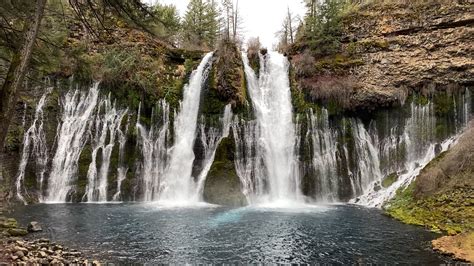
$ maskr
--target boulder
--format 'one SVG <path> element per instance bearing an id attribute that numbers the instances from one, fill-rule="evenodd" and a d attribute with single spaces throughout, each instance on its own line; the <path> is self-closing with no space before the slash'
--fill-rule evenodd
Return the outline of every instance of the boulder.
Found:
<path id="1" fill-rule="evenodd" d="M 38 232 L 43 230 L 39 223 L 35 221 L 33 221 L 29 223 L 27 229 L 30 232 Z"/>

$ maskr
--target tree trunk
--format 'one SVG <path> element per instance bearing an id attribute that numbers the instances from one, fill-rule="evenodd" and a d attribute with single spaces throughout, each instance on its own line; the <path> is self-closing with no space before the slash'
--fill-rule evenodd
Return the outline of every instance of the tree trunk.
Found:
<path id="1" fill-rule="evenodd" d="M 234 11 L 233 24 L 233 40 L 236 41 L 237 37 L 237 30 L 239 21 L 238 6 L 238 0 L 236 2 L 236 3 Z"/>
<path id="2" fill-rule="evenodd" d="M 288 15 L 288 20 L 289 34 L 290 38 L 289 39 L 291 44 L 295 43 L 294 42 L 293 35 L 294 35 L 293 30 L 292 20 L 293 20 L 289 7 L 287 7 Z"/>
<path id="3" fill-rule="evenodd" d="M 10 124 L 17 98 L 19 89 L 23 82 L 31 57 L 33 48 L 43 16 L 46 3 L 47 0 L 36 0 L 35 16 L 32 23 L 26 23 L 25 28 L 25 32 L 26 32 L 23 43 L 13 57 L 3 85 L 0 91 L 0 150 L 3 150 L 8 130 Z"/>

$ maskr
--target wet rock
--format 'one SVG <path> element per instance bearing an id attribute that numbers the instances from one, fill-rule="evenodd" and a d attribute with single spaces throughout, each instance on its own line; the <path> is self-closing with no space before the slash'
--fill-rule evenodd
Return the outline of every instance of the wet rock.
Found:
<path id="1" fill-rule="evenodd" d="M 6 231 L 11 235 L 9 236 L 24 236 L 28 234 L 28 231 L 24 229 L 18 228 L 10 228 Z"/>
<path id="2" fill-rule="evenodd" d="M 19 258 L 22 258 L 26 255 L 21 251 L 16 251 L 14 255 Z"/>
<path id="3" fill-rule="evenodd" d="M 33 221 L 29 223 L 27 229 L 30 232 L 38 232 L 43 230 L 39 223 L 35 221 Z"/>
<path id="4" fill-rule="evenodd" d="M 7 218 L 9 219 L 0 220 L 0 228 L 17 228 L 18 226 L 18 224 L 16 220 L 12 218 Z"/>
<path id="5" fill-rule="evenodd" d="M 203 196 L 206 202 L 227 206 L 244 206 L 248 204 L 245 197 L 241 190 L 240 180 L 235 170 L 233 159 L 235 149 L 234 142 L 232 137 L 228 137 L 223 139 L 222 139 L 216 151 L 215 159 L 208 174 L 204 187 Z"/>

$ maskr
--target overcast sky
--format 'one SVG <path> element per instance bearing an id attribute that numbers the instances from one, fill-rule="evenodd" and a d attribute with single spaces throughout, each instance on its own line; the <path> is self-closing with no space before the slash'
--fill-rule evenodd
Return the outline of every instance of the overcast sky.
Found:
<path id="1" fill-rule="evenodd" d="M 289 7 L 292 13 L 301 17 L 303 17 L 305 10 L 303 0 L 239 0 L 239 9 L 243 19 L 242 32 L 246 39 L 250 37 L 259 37 L 262 44 L 268 48 L 272 48 L 272 45 L 277 42 L 277 38 L 274 34 L 279 31 L 286 14 L 287 7 Z M 183 17 L 186 10 L 189 0 L 141 0 L 152 4 L 157 2 L 167 4 L 175 4 Z"/>

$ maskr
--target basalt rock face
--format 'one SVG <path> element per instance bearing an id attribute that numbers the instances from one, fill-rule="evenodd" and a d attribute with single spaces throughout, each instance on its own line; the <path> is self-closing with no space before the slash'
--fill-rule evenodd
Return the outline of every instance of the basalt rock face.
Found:
<path id="1" fill-rule="evenodd" d="M 291 57 L 297 73 L 301 73 L 297 79 L 301 89 L 313 100 L 325 102 L 336 102 L 345 110 L 374 110 L 378 108 L 400 105 L 408 95 L 417 92 L 428 95 L 449 89 L 463 88 L 474 83 L 474 6 L 473 1 L 432 1 L 420 3 L 381 3 L 377 1 L 349 12 L 343 19 L 343 34 L 341 38 L 342 46 L 338 53 L 322 57 L 312 57 L 305 49 L 304 45 L 297 44 Z M 304 69 L 308 64 L 313 65 L 312 69 Z"/>

